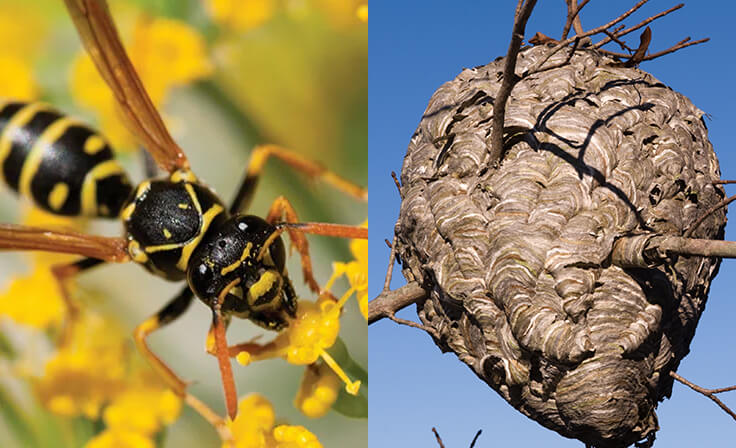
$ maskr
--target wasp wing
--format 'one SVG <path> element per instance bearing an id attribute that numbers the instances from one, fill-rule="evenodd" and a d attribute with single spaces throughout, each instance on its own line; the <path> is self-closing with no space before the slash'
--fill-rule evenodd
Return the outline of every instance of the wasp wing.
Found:
<path id="1" fill-rule="evenodd" d="M 169 172 L 182 168 L 188 168 L 188 161 L 181 148 L 175 143 L 154 106 L 123 47 L 105 0 L 64 0 L 83 43 L 99 72 L 112 91 L 123 113 L 127 127 L 151 154 L 161 168 Z"/>

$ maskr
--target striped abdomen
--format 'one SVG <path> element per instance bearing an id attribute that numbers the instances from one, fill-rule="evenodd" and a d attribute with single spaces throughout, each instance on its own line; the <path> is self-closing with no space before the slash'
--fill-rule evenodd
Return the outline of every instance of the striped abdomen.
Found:
<path id="1" fill-rule="evenodd" d="M 6 184 L 23 196 L 32 199 L 36 205 L 53 213 L 67 216 L 117 217 L 131 192 L 132 188 L 126 174 L 113 156 L 112 150 L 101 136 L 79 122 L 42 103 L 7 102 L 0 105 L 0 175 Z"/>

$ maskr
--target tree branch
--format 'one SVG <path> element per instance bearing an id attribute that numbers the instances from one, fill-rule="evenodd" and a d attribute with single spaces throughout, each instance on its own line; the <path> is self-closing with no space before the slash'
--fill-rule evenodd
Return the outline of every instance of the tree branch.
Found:
<path id="1" fill-rule="evenodd" d="M 736 194 L 723 200 L 708 210 L 699 218 L 692 224 L 687 228 L 683 235 L 685 237 L 690 237 L 703 221 L 709 216 L 716 211 L 728 205 L 736 199 Z"/>
<path id="2" fill-rule="evenodd" d="M 620 238 L 614 243 L 611 255 L 611 262 L 617 266 L 637 268 L 648 268 L 665 261 L 671 253 L 685 255 L 731 258 L 736 258 L 736 241 L 726 241 L 690 238 L 675 236 L 666 236 L 654 234 L 644 234 Z"/>
<path id="3" fill-rule="evenodd" d="M 439 434 L 433 425 L 432 430 L 433 434 L 434 432 L 434 436 L 437 440 L 437 444 L 438 442 L 440 444 L 440 448 L 445 448 L 445 444 L 443 442 L 442 444 L 442 439 L 440 436 L 440 432 Z"/>
<path id="4" fill-rule="evenodd" d="M 368 323 L 372 324 L 381 319 L 386 318 L 390 318 L 399 310 L 419 301 L 427 298 L 427 291 L 415 282 L 411 282 L 393 291 L 385 291 L 369 302 Z"/>
<path id="5" fill-rule="evenodd" d="M 686 47 L 703 43 L 708 42 L 711 38 L 705 38 L 694 41 L 688 42 L 689 37 L 679 43 L 665 50 L 655 53 L 649 55 L 642 59 L 642 61 L 646 61 L 654 59 L 673 52 Z"/>
<path id="6" fill-rule="evenodd" d="M 472 440 L 471 444 L 470 444 L 469 448 L 474 448 L 476 442 L 482 431 L 483 430 L 479 429 Z"/>
<path id="7" fill-rule="evenodd" d="M 525 27 L 537 0 L 527 0 L 522 3 L 523 0 L 519 0 L 517 6 L 511 40 L 504 63 L 503 81 L 494 101 L 493 122 L 491 141 L 490 161 L 493 165 L 500 163 L 503 151 L 503 133 L 505 113 L 505 107 L 508 99 L 513 88 L 519 79 L 515 73 L 516 62 L 525 33 Z"/>
<path id="8" fill-rule="evenodd" d="M 702 394 L 715 402 L 718 406 L 735 420 L 736 420 L 736 414 L 716 396 L 716 394 L 736 390 L 736 386 L 714 389 L 706 389 L 696 385 L 679 375 L 673 371 L 670 371 L 670 374 L 674 379 L 695 391 Z"/>
<path id="9" fill-rule="evenodd" d="M 566 0 L 568 10 L 566 22 L 562 33 L 561 40 L 567 39 L 571 26 L 574 26 L 576 34 L 582 34 L 583 32 L 582 26 L 580 22 L 579 14 L 580 10 L 591 0 L 582 0 L 578 5 L 577 0 Z"/>
<path id="10" fill-rule="evenodd" d="M 639 29 L 655 20 L 668 14 L 683 7 L 685 5 L 682 3 L 671 8 L 656 15 L 652 16 L 636 25 L 619 32 L 614 30 L 613 34 L 615 38 L 619 38 L 623 36 Z M 593 48 L 599 48 L 614 39 L 610 35 L 593 45 Z"/>

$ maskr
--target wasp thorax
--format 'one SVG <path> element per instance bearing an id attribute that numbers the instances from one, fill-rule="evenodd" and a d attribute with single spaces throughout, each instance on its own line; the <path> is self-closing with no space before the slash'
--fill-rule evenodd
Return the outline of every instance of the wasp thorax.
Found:
<path id="1" fill-rule="evenodd" d="M 138 186 L 127 206 L 123 210 L 121 214 L 127 233 L 128 243 L 128 251 L 133 261 L 140 263 L 150 271 L 167 279 L 177 281 L 185 278 L 190 257 L 197 246 L 211 229 L 216 229 L 227 216 L 226 208 L 209 188 L 192 180 L 177 175 L 167 179 L 145 181 Z"/>
<path id="2" fill-rule="evenodd" d="M 195 294 L 211 308 L 225 288 L 229 288 L 221 306 L 221 311 L 226 314 L 232 314 L 242 318 L 247 318 L 264 327 L 276 329 L 286 325 L 288 316 L 293 316 L 295 312 L 296 297 L 285 270 L 285 249 L 283 240 L 275 233 L 277 229 L 258 216 L 233 216 L 205 238 L 193 254 L 189 264 L 187 276 L 189 284 Z"/>

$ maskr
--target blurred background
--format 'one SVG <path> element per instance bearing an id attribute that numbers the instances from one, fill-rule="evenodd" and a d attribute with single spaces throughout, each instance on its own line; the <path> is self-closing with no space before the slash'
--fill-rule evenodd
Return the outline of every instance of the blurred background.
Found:
<path id="1" fill-rule="evenodd" d="M 367 186 L 367 2 L 358 0 L 110 0 L 110 9 L 134 63 L 173 136 L 189 157 L 195 173 L 228 202 L 236 190 L 254 144 L 272 142 L 297 151 L 362 186 Z M 142 155 L 117 118 L 109 94 L 86 57 L 61 0 L 0 0 L 0 97 L 45 101 L 95 127 L 110 140 L 135 183 L 143 179 Z M 367 422 L 330 411 L 324 419 L 308 420 L 292 405 L 304 368 L 277 359 L 234 368 L 240 396 L 257 390 L 271 400 L 279 420 L 307 426 L 327 447 L 367 446 Z M 134 326 L 156 311 L 182 287 L 166 282 L 132 264 L 103 266 L 79 277 L 78 292 L 84 306 L 117 317 L 123 330 L 130 333 Z M 185 379 L 194 382 L 188 390 L 224 414 L 217 362 L 203 351 L 211 314 L 203 304 L 195 302 L 186 315 L 150 338 L 153 349 Z M 263 216 L 277 195 L 284 195 L 293 203 L 302 221 L 320 221 L 359 225 L 367 218 L 367 205 L 273 162 L 268 163 L 250 213 Z M 74 435 L 77 423 L 49 414 L 40 406 L 23 382 L 13 378 L 22 362 L 24 370 L 37 368 L 49 349 L 27 328 L 0 316 L 1 343 L 21 358 L 0 357 L 0 400 L 11 400 L 34 425 L 62 436 L 59 446 L 83 446 L 84 440 Z M 163 446 L 218 446 L 217 434 L 198 416 L 185 406 L 182 417 L 168 428 Z M 323 285 L 332 274 L 332 263 L 353 260 L 347 240 L 309 236 L 316 279 Z M 367 366 L 367 328 L 354 299 L 350 299 L 342 319 L 341 336 L 357 364 Z M 25 254 L 1 253 L 0 258 L 0 291 L 6 290 L 11 278 L 29 273 L 34 262 Z M 0 222 L 24 223 L 29 205 L 3 186 L 0 195 Z M 267 333 L 249 322 L 235 320 L 228 331 L 229 342 L 243 341 Z M 7 413 L 0 413 L 0 447 L 22 446 L 12 429 Z M 298 255 L 289 259 L 289 270 L 300 297 L 314 301 L 301 279 Z M 118 236 L 122 230 L 119 222 L 84 224 L 88 233 Z M 338 295 L 348 290 L 348 282 L 341 278 L 332 289 Z"/>
<path id="2" fill-rule="evenodd" d="M 391 239 L 401 203 L 390 173 L 400 171 L 407 146 L 433 93 L 444 83 L 456 77 L 465 67 L 481 66 L 507 53 L 517 1 L 478 1 L 408 0 L 401 2 L 382 2 L 371 5 L 369 89 L 371 203 L 368 209 L 371 223 L 369 298 L 377 297 L 383 286 L 389 252 L 383 239 Z M 581 447 L 582 443 L 559 436 L 517 412 L 452 354 L 442 354 L 427 333 L 383 320 L 369 327 L 371 381 L 369 431 L 371 446 L 439 446 L 430 428 L 436 426 L 447 447 L 468 447 L 477 430 L 484 430 L 475 447 L 508 446 Z M 731 1 L 687 2 L 684 8 L 653 22 L 650 52 L 660 51 L 691 35 L 693 41 L 708 36 L 712 40 L 642 64 L 640 68 L 684 95 L 705 113 L 710 139 L 719 158 L 723 179 L 736 179 L 736 153 L 733 149 L 733 57 L 733 23 L 736 11 Z M 724 260 L 716 277 L 689 354 L 681 363 L 677 373 L 703 387 L 725 387 L 736 383 L 736 353 L 731 339 L 736 303 L 733 296 L 736 260 Z M 711 447 L 733 447 L 736 434 L 734 420 L 706 398 L 676 382 L 671 399 L 663 401 L 657 411 L 661 428 L 655 446 L 668 448 L 707 445 Z M 559 39 L 566 17 L 565 1 L 538 1 L 526 28 L 528 38 L 538 31 Z M 589 30 L 609 22 L 636 4 L 636 0 L 610 2 L 593 0 L 580 12 L 584 29 Z M 623 23 L 628 27 L 676 5 L 677 1 L 651 0 Z M 412 305 L 396 315 L 400 318 L 418 320 Z M 397 265 L 393 278 L 392 289 L 405 283 Z M 638 31 L 626 37 L 629 46 L 638 46 Z M 736 391 L 720 398 L 736 407 Z M 726 228 L 726 239 L 736 240 L 733 223 Z M 727 195 L 736 194 L 735 186 L 726 186 Z"/>

